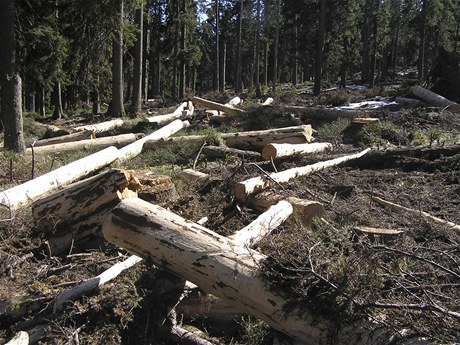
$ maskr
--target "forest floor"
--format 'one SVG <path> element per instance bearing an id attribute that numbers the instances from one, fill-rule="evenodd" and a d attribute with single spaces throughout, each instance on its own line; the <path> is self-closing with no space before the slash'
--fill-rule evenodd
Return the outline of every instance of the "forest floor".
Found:
<path id="1" fill-rule="evenodd" d="M 256 219 L 259 213 L 234 200 L 232 191 L 235 183 L 260 174 L 260 168 L 268 172 L 306 165 L 372 147 L 379 150 L 412 147 L 426 147 L 422 152 L 402 151 L 383 158 L 360 159 L 270 188 L 277 193 L 321 202 L 326 208 L 325 220 L 306 224 L 293 217 L 262 241 L 257 249 L 269 257 L 260 272 L 274 286 L 288 290 L 293 302 L 325 315 L 335 315 L 338 323 L 363 315 L 393 330 L 406 330 L 399 335 L 428 337 L 436 343 L 456 342 L 460 333 L 458 318 L 460 310 L 460 232 L 407 212 L 396 212 L 373 201 L 374 196 L 460 224 L 460 152 L 442 150 L 460 144 L 460 115 L 429 107 L 409 108 L 393 105 L 375 111 L 371 115 L 381 120 L 375 124 L 357 125 L 346 119 L 331 121 L 303 121 L 315 128 L 314 141 L 333 143 L 333 152 L 255 163 L 233 156 L 210 161 L 199 155 L 195 168 L 211 175 L 212 181 L 200 188 L 183 183 L 178 178 L 180 171 L 193 165 L 202 144 L 174 144 L 144 153 L 118 167 L 136 170 L 142 169 L 171 176 L 177 191 L 174 196 L 167 194 L 154 202 L 194 222 L 208 216 L 206 227 L 226 237 Z M 94 276 L 127 257 L 127 253 L 101 240 L 86 248 L 75 246 L 67 253 L 57 256 L 50 255 L 44 250 L 45 234 L 37 232 L 29 209 L 12 214 L 3 212 L 4 219 L 0 220 L 0 343 L 9 340 L 16 331 L 46 325 L 41 343 L 60 344 L 160 344 L 174 343 L 151 324 L 161 299 L 152 287 L 163 271 L 143 261 L 100 288 L 98 292 L 75 301 L 62 313 L 52 314 L 52 299 L 61 291 Z M 296 125 L 295 118 L 283 114 L 277 105 L 327 106 L 367 100 L 392 100 L 397 96 L 407 96 L 411 93 L 403 86 L 395 84 L 368 90 L 330 90 L 315 98 L 289 86 L 274 95 L 274 106 L 261 108 L 247 95 L 240 95 L 245 101 L 242 107 L 249 112 L 219 126 L 210 122 L 202 109 L 198 107 L 189 127 L 177 134 L 212 133 L 262 129 Z M 177 320 L 190 330 L 199 329 L 201 336 L 217 344 L 272 344 L 277 334 L 263 322 L 245 315 L 236 315 L 233 321 L 221 328 L 205 315 L 189 317 L 178 313 Z M 81 151 L 48 157 L 20 157 L 4 153 L 0 160 L 0 189 L 4 190 L 29 179 L 33 164 L 38 175 L 88 154 Z M 402 230 L 398 237 L 364 236 L 355 230 L 357 226 Z M 26 131 L 31 137 L 44 135 L 32 114 L 26 120 Z M 133 120 L 121 128 L 111 131 L 110 135 L 135 131 L 139 121 Z M 155 113 L 167 113 L 166 102 L 153 102 L 148 110 Z M 225 103 L 231 95 L 210 93 L 203 97 Z M 76 115 L 61 121 L 67 125 L 82 119 L 91 122 L 91 117 Z"/>

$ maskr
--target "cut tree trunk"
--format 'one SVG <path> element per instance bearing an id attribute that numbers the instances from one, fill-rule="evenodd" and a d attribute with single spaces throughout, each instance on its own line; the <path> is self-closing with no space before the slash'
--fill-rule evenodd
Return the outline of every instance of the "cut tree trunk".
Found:
<path id="1" fill-rule="evenodd" d="M 229 107 L 233 107 L 241 103 L 241 98 L 238 96 L 235 97 L 231 99 L 226 103 L 224 105 Z M 219 115 L 220 115 L 225 118 L 226 114 L 224 111 L 214 110 L 210 109 L 212 110 L 206 110 L 206 113 L 213 116 L 217 116 L 217 120 L 219 119 Z"/>
<path id="2" fill-rule="evenodd" d="M 63 143 L 71 142 L 88 139 L 94 139 L 95 137 L 95 132 L 90 130 L 83 130 L 78 132 L 53 138 L 40 140 L 36 141 L 34 145 L 35 148 L 42 146 L 53 145 Z"/>
<path id="3" fill-rule="evenodd" d="M 234 115 L 247 113 L 245 111 L 234 107 L 225 105 L 216 102 L 210 101 L 196 96 L 191 100 L 195 103 L 209 109 L 212 109 L 224 112 L 230 115 Z"/>
<path id="4" fill-rule="evenodd" d="M 360 117 L 356 117 L 352 119 L 352 124 L 363 125 L 371 124 L 376 123 L 377 123 L 380 121 L 379 118 L 372 118 L 368 117 L 366 118 Z"/>
<path id="5" fill-rule="evenodd" d="M 269 97 L 260 105 L 263 106 L 267 106 L 271 105 L 274 101 L 275 100 L 271 97 Z"/>
<path id="6" fill-rule="evenodd" d="M 203 146 L 203 154 L 209 159 L 220 159 L 224 158 L 228 155 L 238 156 L 244 159 L 260 160 L 262 157 L 259 152 L 243 150 L 236 149 L 232 148 L 217 146 Z"/>
<path id="7" fill-rule="evenodd" d="M 262 157 L 266 160 L 292 156 L 298 154 L 314 153 L 323 152 L 327 150 L 331 150 L 333 146 L 329 143 L 319 143 L 297 144 L 277 144 L 271 143 L 263 147 L 262 153 Z"/>
<path id="8" fill-rule="evenodd" d="M 388 335 L 380 329 L 376 330 L 365 330 L 362 320 L 357 320 L 351 325 L 344 325 L 342 329 L 337 329 L 336 320 L 325 319 L 316 312 L 311 311 L 305 306 L 300 310 L 284 297 L 281 289 L 274 289 L 258 274 L 260 263 L 267 258 L 256 251 L 240 246 L 233 241 L 217 234 L 197 224 L 188 221 L 165 209 L 138 199 L 125 199 L 110 214 L 103 226 L 104 237 L 110 242 L 151 260 L 155 264 L 199 285 L 204 290 L 226 300 L 242 310 L 263 320 L 277 330 L 305 344 L 329 343 L 333 338 L 335 343 L 372 344 L 388 344 Z M 290 310 L 285 309 L 290 304 Z"/>
<path id="9" fill-rule="evenodd" d="M 152 133 L 143 138 L 136 141 L 126 146 L 119 150 L 119 161 L 125 161 L 138 155 L 141 153 L 145 142 L 149 141 L 156 141 L 167 138 L 182 129 L 189 126 L 189 121 L 182 121 L 178 119 Z"/>
<path id="10" fill-rule="evenodd" d="M 248 204 L 255 209 L 259 211 L 263 211 L 267 210 L 270 206 L 282 200 L 288 201 L 293 207 L 294 211 L 300 215 L 302 223 L 307 224 L 311 223 L 312 219 L 316 217 L 323 217 L 326 213 L 323 205 L 316 201 L 307 200 L 289 196 L 285 196 L 277 194 L 273 192 L 262 192 L 257 194 L 251 195 L 248 199 Z"/>
<path id="11" fill-rule="evenodd" d="M 188 184 L 193 184 L 197 186 L 201 186 L 205 184 L 209 181 L 210 177 L 208 174 L 204 173 L 191 169 L 186 169 L 181 172 L 180 177 L 181 180 Z"/>
<path id="12" fill-rule="evenodd" d="M 103 150 L 73 162 L 34 179 L 27 182 L 4 191 L 0 192 L 0 206 L 4 206 L 12 210 L 16 209 L 22 206 L 37 200 L 45 195 L 54 191 L 110 164 L 118 158 L 118 149 L 114 147 L 110 147 Z"/>
<path id="13" fill-rule="evenodd" d="M 139 181 L 141 185 L 137 190 L 138 196 L 142 199 L 151 202 L 156 202 L 161 201 L 170 200 L 176 197 L 177 193 L 175 185 L 172 181 L 170 176 L 163 175 L 159 175 L 147 170 L 137 170 L 132 172 Z"/>
<path id="14" fill-rule="evenodd" d="M 187 102 L 183 102 L 183 103 L 179 105 L 177 109 L 172 113 L 163 115 L 158 115 L 150 117 L 149 117 L 145 120 L 150 123 L 163 124 L 168 123 L 174 120 L 178 119 L 183 115 L 183 111 L 185 111 L 188 105 L 188 103 Z M 189 115 L 193 114 L 193 112 Z"/>
<path id="15" fill-rule="evenodd" d="M 420 216 L 429 220 L 437 224 L 451 228 L 454 230 L 460 231 L 460 225 L 431 215 L 426 212 L 419 210 L 406 207 L 383 199 L 375 196 L 371 196 L 372 200 L 381 205 L 392 209 L 399 212 L 402 211 L 410 213 L 416 216 Z"/>
<path id="16" fill-rule="evenodd" d="M 417 99 L 401 97 L 396 97 L 395 100 L 395 102 L 401 104 L 405 106 L 412 107 L 423 107 L 427 106 L 427 104 Z"/>
<path id="17" fill-rule="evenodd" d="M 297 126 L 287 127 L 274 129 L 233 133 L 220 133 L 220 137 L 224 140 L 227 146 L 238 148 L 244 150 L 250 150 L 261 151 L 266 144 L 273 143 L 286 143 L 295 144 L 306 143 L 311 141 L 313 131 L 311 125 L 301 125 Z M 172 142 L 181 142 L 185 143 L 190 142 L 203 142 L 206 140 L 206 136 L 202 135 L 195 135 L 191 136 L 186 136 L 170 138 L 167 140 L 160 141 L 156 140 L 154 141 L 146 140 L 145 149 L 154 149 Z"/>
<path id="18" fill-rule="evenodd" d="M 112 120 L 95 124 L 88 125 L 75 127 L 73 130 L 77 131 L 88 130 L 92 131 L 96 133 L 100 133 L 108 131 L 120 126 L 124 124 L 124 120 L 120 119 L 115 119 L 113 120 Z"/>
<path id="19" fill-rule="evenodd" d="M 354 110 L 349 110 L 334 108 L 307 107 L 295 106 L 278 106 L 281 111 L 295 114 L 299 115 L 302 120 L 310 119 L 325 120 L 335 120 L 342 117 L 352 119 L 359 113 Z M 373 110 L 365 110 L 366 112 L 370 112 Z M 360 113 L 364 111 L 364 110 L 360 110 Z"/>
<path id="20" fill-rule="evenodd" d="M 411 90 L 415 96 L 422 98 L 426 102 L 435 106 L 440 107 L 453 112 L 460 113 L 460 104 L 449 100 L 440 95 L 433 92 L 418 85 L 411 87 Z"/>
<path id="21" fill-rule="evenodd" d="M 247 200 L 248 196 L 252 194 L 260 191 L 276 183 L 282 183 L 291 180 L 300 176 L 306 176 L 329 167 L 335 166 L 350 160 L 359 158 L 368 153 L 371 149 L 367 149 L 356 154 L 341 157 L 326 161 L 320 162 L 310 165 L 290 169 L 280 172 L 270 174 L 268 178 L 265 176 L 259 176 L 240 182 L 236 184 L 234 193 L 236 198 L 243 201 Z"/>
<path id="22" fill-rule="evenodd" d="M 63 152 L 77 150 L 100 149 L 106 148 L 112 146 L 119 148 L 121 148 L 138 140 L 144 135 L 142 134 L 136 134 L 131 133 L 127 134 L 123 134 L 115 136 L 105 137 L 75 141 L 43 146 L 35 147 L 34 150 L 35 154 L 49 154 L 57 152 Z M 30 147 L 26 152 L 31 153 Z"/>
<path id="23" fill-rule="evenodd" d="M 291 204 L 285 200 L 281 200 L 276 204 L 272 206 L 247 226 L 228 237 L 239 245 L 244 246 L 252 247 L 255 243 L 260 241 L 264 237 L 290 217 L 293 212 L 293 208 Z"/>
<path id="24" fill-rule="evenodd" d="M 137 196 L 136 190 L 140 187 L 139 181 L 129 172 L 117 169 L 112 169 L 98 175 L 73 184 L 51 195 L 32 204 L 32 213 L 38 230 L 47 233 L 48 241 L 52 254 L 58 254 L 70 248 L 72 244 L 91 239 L 100 235 L 102 224 L 108 212 L 122 199 Z"/>

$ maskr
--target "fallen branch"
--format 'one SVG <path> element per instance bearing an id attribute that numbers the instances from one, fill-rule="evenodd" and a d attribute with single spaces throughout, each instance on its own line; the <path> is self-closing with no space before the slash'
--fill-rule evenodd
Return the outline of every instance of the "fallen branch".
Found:
<path id="1" fill-rule="evenodd" d="M 431 215 L 423 211 L 405 207 L 401 205 L 391 202 L 375 196 L 372 196 L 371 199 L 380 205 L 388 207 L 396 211 L 405 211 L 415 215 L 421 216 L 432 221 L 437 224 L 447 226 L 455 230 L 460 231 L 460 225 Z"/>

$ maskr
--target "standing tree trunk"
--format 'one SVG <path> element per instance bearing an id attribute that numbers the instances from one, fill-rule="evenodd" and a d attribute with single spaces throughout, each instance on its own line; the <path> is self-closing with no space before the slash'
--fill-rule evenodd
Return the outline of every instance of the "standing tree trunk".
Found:
<path id="1" fill-rule="evenodd" d="M 369 40 L 370 32 L 370 19 L 372 3 L 373 0 L 366 0 L 364 14 L 364 19 L 363 17 L 364 22 L 362 30 L 362 39 L 363 49 L 362 53 L 361 74 L 361 78 L 362 82 L 368 81 L 369 77 L 369 70 L 370 48 L 370 38 Z"/>
<path id="2" fill-rule="evenodd" d="M 4 129 L 4 148 L 20 152 L 24 152 L 25 146 L 23 134 L 22 103 L 21 79 L 17 70 L 16 61 L 15 16 L 16 18 L 16 10 L 14 0 L 3 0 L 0 4 L 0 86 L 1 90 L 0 119 L 3 123 Z"/>
<path id="3" fill-rule="evenodd" d="M 158 8 L 157 41 L 156 53 L 155 66 L 155 72 L 154 87 L 153 94 L 158 97 L 161 93 L 161 52 L 162 40 L 161 42 L 162 35 L 161 31 L 162 15 L 162 9 L 161 4 L 158 4 L 157 10 Z"/>
<path id="4" fill-rule="evenodd" d="M 186 49 L 186 45 L 187 25 L 185 17 L 186 13 L 186 0 L 181 0 L 181 36 L 180 43 L 181 47 L 180 58 L 180 71 L 179 94 L 179 98 L 182 99 L 185 97 L 186 77 L 186 64 L 185 59 Z"/>
<path id="5" fill-rule="evenodd" d="M 315 71 L 315 78 L 313 92 L 314 95 L 319 95 L 321 87 L 322 67 L 323 54 L 324 44 L 325 31 L 326 13 L 326 0 L 320 0 L 320 11 L 319 22 L 318 39 L 318 43 L 316 48 Z"/>
<path id="6" fill-rule="evenodd" d="M 255 81 L 256 93 L 256 97 L 260 97 L 261 95 L 260 84 L 260 60 L 259 56 L 260 48 L 260 22 L 261 0 L 257 0 L 257 21 L 256 25 L 257 25 L 256 33 L 255 52 L 256 50 L 255 59 Z"/>
<path id="7" fill-rule="evenodd" d="M 150 15 L 145 15 L 143 22 L 143 44 L 142 67 L 142 100 L 146 103 L 148 99 L 149 83 L 149 68 L 150 62 L 149 64 L 150 52 Z"/>
<path id="8" fill-rule="evenodd" d="M 113 54 L 112 87 L 112 99 L 107 114 L 114 116 L 124 116 L 124 107 L 123 103 L 124 99 L 123 94 L 123 22 L 124 0 L 117 0 L 117 26 L 113 43 Z"/>
<path id="9" fill-rule="evenodd" d="M 222 56 L 220 66 L 221 70 L 220 71 L 220 80 L 219 90 L 220 92 L 224 92 L 225 91 L 226 81 L 226 44 L 225 41 L 222 45 Z"/>
<path id="10" fill-rule="evenodd" d="M 264 51 L 264 65 L 263 76 L 263 80 L 262 84 L 265 86 L 269 85 L 268 84 L 268 60 L 269 44 L 267 39 L 268 37 L 268 14 L 269 0 L 264 0 L 264 36 L 265 40 Z"/>
<path id="11" fill-rule="evenodd" d="M 216 0 L 215 9 L 215 17 L 216 15 L 215 24 L 215 52 L 214 71 L 213 86 L 213 90 L 216 91 L 218 90 L 220 84 L 219 77 L 219 72 L 220 66 L 219 59 L 220 55 L 219 46 L 219 8 L 220 0 Z"/>
<path id="12" fill-rule="evenodd" d="M 136 40 L 134 54 L 133 79 L 133 87 L 131 105 L 131 117 L 136 117 L 141 112 L 142 96 L 142 87 L 143 47 L 143 0 L 140 3 L 140 7 L 136 9 L 135 16 L 135 24 L 138 30 L 136 34 Z"/>
<path id="13" fill-rule="evenodd" d="M 235 91 L 238 95 L 242 90 L 242 65 L 241 67 L 242 61 L 241 45 L 242 37 L 242 24 L 243 4 L 243 0 L 239 0 L 238 3 L 239 8 L 238 13 L 237 37 L 237 41 L 235 65 L 235 82 L 234 80 L 235 87 Z"/>
<path id="14" fill-rule="evenodd" d="M 298 82 L 298 63 L 299 59 L 298 42 L 298 14 L 295 14 L 294 25 L 294 33 L 293 38 L 294 44 L 294 58 L 292 76 L 292 82 L 294 86 L 296 86 Z"/>
<path id="15" fill-rule="evenodd" d="M 425 61 L 426 39 L 426 14 L 427 10 L 428 0 L 422 0 L 422 9 L 420 15 L 421 15 L 420 34 L 420 43 L 418 61 L 418 79 L 421 84 L 425 78 Z"/>
<path id="16" fill-rule="evenodd" d="M 54 98 L 54 107 L 55 105 L 53 116 L 54 119 L 61 119 L 63 115 L 62 100 L 61 84 L 60 81 L 57 81 L 54 86 L 54 90 L 53 94 Z"/>
<path id="17" fill-rule="evenodd" d="M 40 114 L 42 117 L 46 116 L 46 92 L 44 87 L 42 86 L 40 93 L 39 104 L 39 110 Z"/>
<path id="18" fill-rule="evenodd" d="M 174 23 L 175 29 L 174 37 L 173 60 L 173 70 L 172 91 L 171 93 L 173 98 L 176 99 L 177 97 L 177 90 L 178 92 L 177 83 L 177 77 L 178 61 L 177 63 L 179 48 L 179 35 L 180 31 L 179 22 L 179 11 L 180 13 L 179 4 L 179 0 L 176 0 L 175 3 L 175 25 Z"/>
<path id="19" fill-rule="evenodd" d="M 276 92 L 276 88 L 278 81 L 278 49 L 279 41 L 280 19 L 280 6 L 281 8 L 280 0 L 277 0 L 276 5 L 276 22 L 275 33 L 274 52 L 273 73 L 273 85 L 272 90 Z"/>
<path id="20" fill-rule="evenodd" d="M 374 0 L 372 3 L 372 16 L 373 20 L 372 27 L 373 31 L 372 42 L 372 51 L 370 59 L 370 67 L 369 76 L 370 88 L 373 88 L 375 84 L 376 64 L 377 45 L 378 45 L 377 41 L 378 37 L 378 18 L 379 4 L 380 0 Z"/>

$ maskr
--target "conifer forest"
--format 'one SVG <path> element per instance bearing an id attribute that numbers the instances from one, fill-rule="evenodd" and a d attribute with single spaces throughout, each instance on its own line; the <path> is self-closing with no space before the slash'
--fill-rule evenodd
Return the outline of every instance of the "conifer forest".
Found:
<path id="1" fill-rule="evenodd" d="M 399 345 L 458 344 L 460 335 L 460 0 L 0 0 L 0 344 L 74 344 L 311 345 L 346 344 Z"/>

